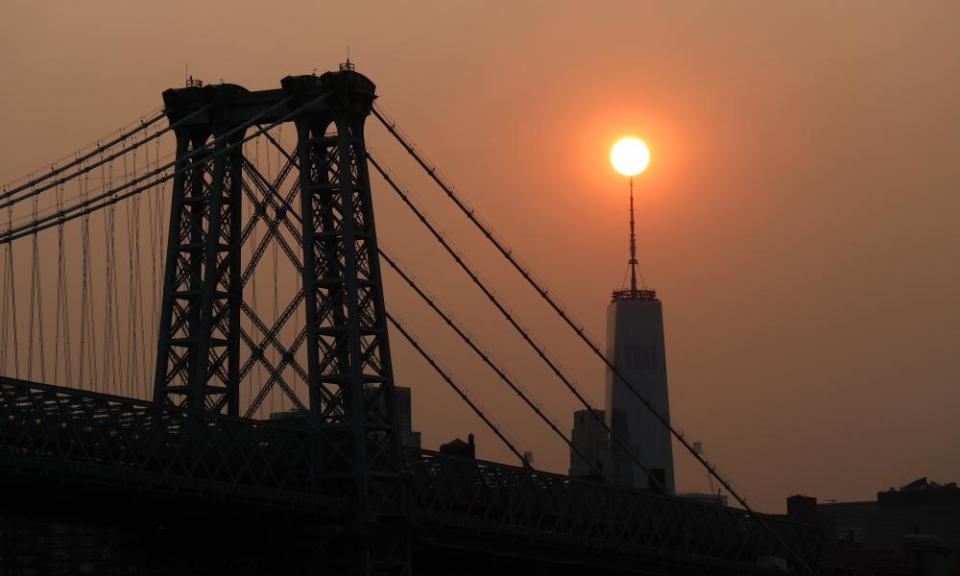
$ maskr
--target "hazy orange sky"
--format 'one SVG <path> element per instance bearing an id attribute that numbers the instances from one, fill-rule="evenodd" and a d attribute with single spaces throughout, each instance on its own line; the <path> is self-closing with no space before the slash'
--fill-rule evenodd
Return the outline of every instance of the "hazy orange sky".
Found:
<path id="1" fill-rule="evenodd" d="M 277 87 L 282 76 L 334 69 L 347 53 L 378 86 L 381 104 L 595 337 L 600 339 L 610 290 L 621 287 L 627 260 L 626 182 L 610 169 L 606 154 L 616 137 L 633 133 L 649 142 L 654 160 L 637 185 L 639 259 L 644 277 L 664 302 L 672 418 L 761 510 L 781 511 L 785 496 L 798 492 L 836 500 L 871 499 L 876 491 L 924 476 L 942 482 L 960 480 L 960 364 L 956 347 L 960 339 L 960 238 L 955 230 L 960 212 L 960 3 L 952 2 L 465 2 L 167 1 L 91 0 L 7 0 L 0 5 L 0 124 L 4 134 L 0 181 L 10 181 L 161 105 L 161 90 L 184 83 L 184 69 L 207 82 L 223 80 L 255 89 Z M 379 180 L 374 181 L 381 240 L 485 343 L 569 431 L 574 402 L 444 260 Z M 534 331 L 538 333 L 597 406 L 603 399 L 603 369 L 506 269 L 372 122 L 368 140 Z M 543 469 L 565 471 L 569 458 L 564 447 L 467 355 L 391 276 L 387 285 L 388 307 L 409 322 Z M 508 461 L 508 453 L 395 336 L 397 383 L 414 387 L 414 421 L 429 448 L 456 435 L 477 432 L 481 457 Z M 678 490 L 706 490 L 706 477 L 678 452 Z"/>

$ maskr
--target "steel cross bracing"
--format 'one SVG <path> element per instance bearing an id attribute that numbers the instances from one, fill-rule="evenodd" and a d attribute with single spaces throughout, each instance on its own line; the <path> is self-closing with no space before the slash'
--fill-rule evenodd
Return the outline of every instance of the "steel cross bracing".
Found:
<path id="1" fill-rule="evenodd" d="M 308 426 L 323 431 L 315 473 L 326 493 L 354 501 L 354 532 L 370 535 L 355 565 L 360 573 L 408 573 L 409 546 L 404 528 L 406 497 L 396 425 L 392 373 L 363 131 L 374 97 L 375 85 L 363 76 L 349 70 L 322 75 L 284 78 L 281 90 L 250 92 L 233 84 L 165 91 L 166 115 L 176 124 L 177 153 L 154 401 L 196 413 L 234 415 L 255 413 L 273 388 L 279 388 L 303 414 Z M 271 324 L 262 318 L 243 290 L 268 246 L 278 245 L 300 278 L 300 288 Z M 254 124 L 292 122 L 297 130 L 297 149 L 291 154 L 266 132 L 266 139 L 283 153 L 286 163 L 272 179 L 243 157 L 244 132 Z M 267 379 L 243 409 L 240 405 L 239 385 L 257 365 L 266 369 Z M 283 343 L 278 336 L 296 314 L 303 314 L 303 325 L 292 342 Z M 307 386 L 306 399 L 297 395 L 296 385 L 284 376 L 292 374 Z M 251 233 L 261 221 L 268 230 L 255 242 Z M 244 196 L 254 208 L 249 216 L 239 212 Z M 241 261 L 241 248 L 247 243 L 251 251 L 246 263 Z M 306 348 L 306 365 L 296 354 Z M 275 363 L 266 351 L 279 355 Z M 254 328 L 244 330 L 241 320 Z"/>
<path id="2" fill-rule="evenodd" d="M 174 178 L 173 203 L 171 214 L 155 387 L 155 401 L 176 406 L 188 406 L 192 411 L 238 415 L 238 389 L 240 361 L 239 350 L 240 275 L 239 250 L 241 155 L 239 147 L 226 154 L 213 154 L 221 151 L 230 143 L 226 135 L 234 126 L 211 124 L 177 129 L 178 175 Z M 194 155 L 190 153 L 202 149 L 211 136 L 216 137 L 213 151 Z"/>

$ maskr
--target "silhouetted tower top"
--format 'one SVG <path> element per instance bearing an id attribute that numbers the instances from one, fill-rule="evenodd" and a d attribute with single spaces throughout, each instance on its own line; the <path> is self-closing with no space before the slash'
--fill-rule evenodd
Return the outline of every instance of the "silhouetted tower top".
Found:
<path id="1" fill-rule="evenodd" d="M 625 300 L 656 300 L 656 292 L 645 287 L 640 289 L 637 286 L 637 269 L 638 261 L 636 255 L 636 242 L 634 209 L 633 186 L 633 177 L 630 177 L 630 229 L 629 244 L 630 256 L 628 263 L 630 270 L 631 281 L 629 289 L 614 290 L 612 297 L 612 301 Z"/>

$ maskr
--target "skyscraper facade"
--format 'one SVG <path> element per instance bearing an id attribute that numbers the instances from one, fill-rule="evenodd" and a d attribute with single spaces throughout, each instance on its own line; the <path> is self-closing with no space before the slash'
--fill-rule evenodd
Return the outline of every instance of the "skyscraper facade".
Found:
<path id="1" fill-rule="evenodd" d="M 607 311 L 607 356 L 636 392 L 646 399 L 663 419 L 669 422 L 669 411 L 662 306 L 654 291 L 633 288 L 616 291 Z M 659 483 L 667 493 L 674 493 L 674 477 L 672 447 L 670 432 L 613 371 L 608 369 L 606 379 L 606 412 L 607 422 L 611 429 L 630 446 L 631 451 L 657 481 L 652 486 L 646 474 L 625 451 L 615 444 L 611 445 L 611 469 L 609 475 L 611 481 L 640 488 L 657 488 Z"/>

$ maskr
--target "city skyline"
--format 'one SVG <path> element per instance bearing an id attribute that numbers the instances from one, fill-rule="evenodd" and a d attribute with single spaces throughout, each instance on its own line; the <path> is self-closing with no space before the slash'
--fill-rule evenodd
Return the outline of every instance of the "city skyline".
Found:
<path id="1" fill-rule="evenodd" d="M 353 24 L 321 38 L 306 35 L 308 16 L 271 27 L 269 10 L 252 3 L 235 16 L 242 28 L 264 26 L 262 40 L 245 44 L 221 31 L 200 35 L 182 12 L 214 13 L 216 8 L 174 2 L 150 14 L 151 27 L 137 8 L 106 1 L 81 14 L 70 5 L 5 7 L 4 68 L 15 80 L 1 97 L 6 132 L 19 138 L 0 165 L 0 180 L 8 181 L 102 136 L 103 131 L 159 106 L 161 90 L 182 85 L 184 72 L 213 84 L 221 79 L 259 89 L 287 74 L 332 70 L 350 52 L 362 72 L 377 82 L 381 103 L 596 340 L 603 340 L 603 309 L 623 274 L 627 257 L 627 201 L 623 179 L 611 171 L 605 155 L 618 135 L 641 133 L 651 146 L 654 161 L 636 185 L 640 271 L 663 300 L 672 419 L 762 511 L 783 512 L 785 496 L 801 493 L 840 500 L 861 500 L 924 475 L 943 483 L 960 479 L 954 383 L 960 375 L 953 359 L 960 315 L 952 295 L 960 285 L 960 274 L 950 266 L 960 251 L 953 229 L 958 138 L 956 8 L 947 2 L 909 9 L 887 4 L 816 5 L 806 10 L 745 4 L 724 12 L 704 4 L 638 7 L 625 2 L 609 14 L 592 14 L 596 28 L 577 25 L 583 10 L 566 6 L 547 12 L 529 5 L 476 8 L 437 4 L 421 8 L 434 22 L 397 30 L 390 25 L 400 8 L 340 8 Z M 507 333 L 421 235 L 407 233 L 411 223 L 379 181 L 373 187 L 383 241 L 474 331 L 569 431 L 576 402 Z M 596 409 L 603 407 L 603 368 L 560 330 L 528 290 L 510 276 L 425 181 L 412 175 L 381 134 L 369 136 L 374 152 L 380 152 L 520 315 L 559 357 Z M 569 454 L 419 308 L 396 279 L 387 278 L 387 307 L 413 323 L 447 364 L 457 366 L 471 388 L 547 470 L 565 471 Z M 510 455 L 408 350 L 394 342 L 398 385 L 412 387 L 414 424 L 428 448 L 474 432 L 480 457 L 509 462 Z M 707 491 L 706 474 L 676 450 L 678 491 Z M 183 46 L 162 46 L 174 21 L 188 29 Z M 320 20 L 331 16 L 302 1 L 284 5 Z M 581 38 L 586 51 L 552 41 L 556 34 Z M 31 51 L 14 51 L 30 37 L 49 40 Z M 495 47 L 481 41 L 486 34 L 503 39 Z"/>

